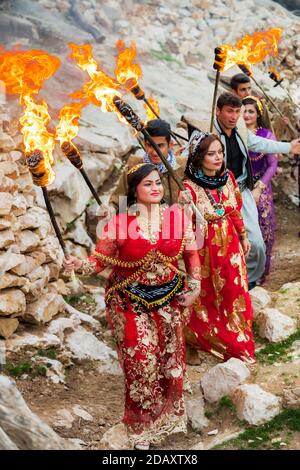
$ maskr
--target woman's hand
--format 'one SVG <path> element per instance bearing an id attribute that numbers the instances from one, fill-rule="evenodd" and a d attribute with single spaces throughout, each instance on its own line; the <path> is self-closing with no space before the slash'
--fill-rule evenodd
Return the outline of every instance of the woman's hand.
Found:
<path id="1" fill-rule="evenodd" d="M 68 256 L 68 258 L 64 258 L 63 260 L 63 264 L 65 271 L 69 272 L 79 270 L 82 266 L 83 261 L 73 256 Z"/>
<path id="2" fill-rule="evenodd" d="M 250 242 L 249 242 L 248 238 L 244 238 L 240 241 L 241 243 L 245 258 L 247 258 L 250 252 L 251 246 Z"/>
<path id="3" fill-rule="evenodd" d="M 258 187 L 257 187 L 252 190 L 252 195 L 255 201 L 256 205 L 260 204 L 259 203 L 260 198 L 262 193 L 262 190 Z"/>
<path id="4" fill-rule="evenodd" d="M 191 291 L 188 291 L 183 294 L 181 293 L 178 297 L 179 304 L 182 306 L 187 307 L 193 304 L 199 296 L 200 294 L 201 289 L 199 288 L 198 288 Z"/>

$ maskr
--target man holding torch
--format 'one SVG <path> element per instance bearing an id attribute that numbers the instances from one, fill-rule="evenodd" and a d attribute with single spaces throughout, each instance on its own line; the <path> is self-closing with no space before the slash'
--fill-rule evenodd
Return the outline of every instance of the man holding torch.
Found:
<path id="1" fill-rule="evenodd" d="M 249 289 L 253 288 L 260 279 L 264 271 L 266 262 L 265 247 L 259 225 L 258 218 L 257 207 L 251 192 L 253 188 L 253 183 L 251 165 L 248 154 L 248 150 L 261 153 L 289 153 L 298 154 L 300 150 L 300 139 L 296 139 L 290 142 L 281 142 L 269 140 L 255 135 L 244 127 L 240 129 L 238 125 L 242 103 L 240 99 L 230 93 L 223 93 L 218 97 L 216 108 L 216 119 L 214 120 L 212 132 L 219 136 L 225 148 L 225 161 L 227 166 L 233 173 L 238 183 L 242 196 L 243 201 L 242 214 L 250 243 L 251 243 L 251 250 L 249 255 L 246 260 L 248 273 Z M 203 131 L 209 131 L 209 121 L 191 121 L 186 116 L 181 119 L 186 122 L 192 128 L 197 128 Z"/>
<path id="2" fill-rule="evenodd" d="M 126 173 L 134 166 L 141 163 L 151 163 L 155 166 L 160 175 L 164 189 L 164 198 L 165 202 L 171 205 L 178 200 L 178 186 L 171 177 L 167 169 L 154 149 L 146 139 L 144 143 L 146 153 L 142 156 L 134 155 L 130 156 L 124 170 L 117 187 L 111 196 L 109 201 L 109 205 L 102 205 L 98 213 L 102 218 L 112 215 L 112 212 L 123 212 L 122 203 L 124 198 L 128 191 Z M 160 119 L 153 119 L 148 122 L 145 128 L 160 149 L 164 156 L 170 164 L 178 178 L 182 178 L 186 162 L 186 158 L 182 156 L 176 156 L 172 150 L 171 133 L 171 127 L 167 121 Z M 125 203 L 124 208 L 126 208 L 126 200 Z"/>

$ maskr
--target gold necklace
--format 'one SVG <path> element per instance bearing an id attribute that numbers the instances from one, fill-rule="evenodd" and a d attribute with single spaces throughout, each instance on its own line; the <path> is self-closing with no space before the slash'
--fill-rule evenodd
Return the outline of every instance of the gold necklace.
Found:
<path id="1" fill-rule="evenodd" d="M 152 230 L 151 220 L 151 216 L 147 217 L 139 216 L 137 218 L 139 227 L 145 239 L 146 238 L 152 244 L 156 244 L 158 240 L 158 235 L 162 228 L 163 216 L 163 210 L 161 206 L 159 208 L 159 224 L 157 232 Z"/>

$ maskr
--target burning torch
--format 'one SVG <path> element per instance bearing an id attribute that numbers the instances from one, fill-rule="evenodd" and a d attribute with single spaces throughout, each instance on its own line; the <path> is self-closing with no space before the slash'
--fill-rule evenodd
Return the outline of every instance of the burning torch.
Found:
<path id="1" fill-rule="evenodd" d="M 82 158 L 78 149 L 72 142 L 72 139 L 75 138 L 78 133 L 79 126 L 78 121 L 81 113 L 81 109 L 86 103 L 82 102 L 80 103 L 73 103 L 65 105 L 60 111 L 59 115 L 60 119 L 59 123 L 56 127 L 56 133 L 55 137 L 60 143 L 60 148 L 64 154 L 77 170 L 79 170 L 83 177 L 92 194 L 99 206 L 102 205 L 96 190 L 93 185 L 83 167 L 83 163 Z"/>
<path id="2" fill-rule="evenodd" d="M 239 67 L 242 71 L 244 73 L 251 78 L 256 85 L 261 91 L 265 97 L 267 101 L 271 103 L 274 108 L 283 119 L 285 117 L 272 98 L 268 95 L 264 89 L 254 77 L 253 74 L 252 70 L 244 64 L 238 64 Z M 298 136 L 298 134 L 296 130 L 289 121 L 287 125 L 291 132 L 296 136 Z"/>
<path id="3" fill-rule="evenodd" d="M 213 130 L 214 121 L 215 109 L 217 97 L 218 87 L 220 79 L 221 67 L 220 65 L 221 55 L 222 50 L 221 47 L 217 47 L 214 51 L 215 55 L 215 59 L 214 62 L 213 67 L 216 71 L 215 83 L 213 99 L 211 116 L 210 127 L 210 132 L 214 131 Z"/>
<path id="4" fill-rule="evenodd" d="M 125 119 L 137 132 L 141 132 L 154 149 L 167 169 L 170 175 L 173 179 L 181 191 L 185 191 L 185 188 L 181 180 L 178 178 L 168 160 L 165 158 L 160 149 L 153 139 L 147 131 L 144 124 L 133 110 L 129 104 L 122 100 L 119 96 L 116 95 L 112 97 L 112 101 L 114 104 L 117 110 Z M 203 222 L 203 217 L 196 206 L 192 200 L 190 203 L 193 211 L 196 216 L 197 216 L 197 220 Z"/>
<path id="5" fill-rule="evenodd" d="M 292 103 L 295 104 L 289 92 L 282 84 L 282 83 L 284 79 L 282 78 L 281 78 L 280 74 L 275 68 L 271 68 L 269 71 L 269 76 L 275 83 L 274 87 L 280 86 L 280 87 L 287 95 Z"/>
<path id="6" fill-rule="evenodd" d="M 115 70 L 115 75 L 118 82 L 125 87 L 125 89 L 133 94 L 137 100 L 143 100 L 145 104 L 156 118 L 160 118 L 159 113 L 151 101 L 151 96 L 147 99 L 144 92 L 139 85 L 138 79 L 142 77 L 142 71 L 140 65 L 134 62 L 136 55 L 136 47 L 133 42 L 130 48 L 125 48 L 124 41 L 118 40 L 117 45 L 120 52 L 117 58 L 117 62 Z M 188 139 L 173 131 L 170 132 L 175 141 L 180 145 L 180 143 L 177 138 L 188 141 Z"/>

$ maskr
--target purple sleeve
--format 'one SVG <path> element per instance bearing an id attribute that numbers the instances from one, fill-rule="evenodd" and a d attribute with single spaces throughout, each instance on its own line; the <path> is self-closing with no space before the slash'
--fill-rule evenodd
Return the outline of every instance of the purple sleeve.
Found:
<path id="1" fill-rule="evenodd" d="M 277 154 L 266 154 L 267 168 L 264 174 L 260 179 L 265 185 L 269 185 L 268 184 L 271 180 L 275 174 L 277 169 L 278 163 L 278 159 Z M 269 130 L 266 136 L 266 138 L 273 140 L 277 140 L 274 134 L 270 131 Z"/>

